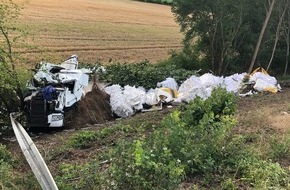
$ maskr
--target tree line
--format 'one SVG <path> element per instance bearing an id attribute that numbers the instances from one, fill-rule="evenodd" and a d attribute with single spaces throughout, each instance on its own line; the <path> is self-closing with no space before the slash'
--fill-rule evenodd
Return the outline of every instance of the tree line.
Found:
<path id="1" fill-rule="evenodd" d="M 173 0 L 172 5 L 172 10 L 176 20 L 179 24 L 184 35 L 183 41 L 184 45 L 183 53 L 187 56 L 191 56 L 196 58 L 198 64 L 202 63 L 204 67 L 208 68 L 218 75 L 222 75 L 235 72 L 246 71 L 251 72 L 254 67 L 260 66 L 275 74 L 286 75 L 288 71 L 289 53 L 290 8 L 289 0 L 254 0 L 243 0 L 239 1 L 231 0 Z"/>
<path id="2" fill-rule="evenodd" d="M 168 5 L 172 4 L 172 0 L 134 0 L 137 1 L 145 2 L 152 3 L 163 4 Z"/>

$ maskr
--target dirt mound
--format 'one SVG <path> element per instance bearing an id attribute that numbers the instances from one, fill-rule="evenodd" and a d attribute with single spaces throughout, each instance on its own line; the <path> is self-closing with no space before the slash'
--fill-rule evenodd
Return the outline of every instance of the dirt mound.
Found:
<path id="1" fill-rule="evenodd" d="M 77 103 L 75 107 L 66 113 L 64 122 L 66 128 L 82 128 L 87 126 L 88 125 L 99 124 L 104 123 L 113 119 L 110 103 L 109 104 L 110 99 L 109 95 L 104 92 L 105 91 L 100 90 L 98 86 L 93 84 L 92 91 L 88 92 L 84 98 L 78 103 Z"/>

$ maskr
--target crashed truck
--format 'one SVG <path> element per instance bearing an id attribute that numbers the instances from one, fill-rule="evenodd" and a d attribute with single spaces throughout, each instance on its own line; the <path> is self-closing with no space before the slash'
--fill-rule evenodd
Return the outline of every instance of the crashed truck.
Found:
<path id="1" fill-rule="evenodd" d="M 27 123 L 30 128 L 47 127 L 62 127 L 64 124 L 64 116 L 66 112 L 78 102 L 85 93 L 84 87 L 88 85 L 89 77 L 87 72 L 78 68 L 78 59 L 77 55 L 73 55 L 62 63 L 60 65 L 43 62 L 42 61 L 34 71 L 35 72 L 33 78 L 29 81 L 27 86 L 30 92 L 24 99 L 26 113 Z"/>

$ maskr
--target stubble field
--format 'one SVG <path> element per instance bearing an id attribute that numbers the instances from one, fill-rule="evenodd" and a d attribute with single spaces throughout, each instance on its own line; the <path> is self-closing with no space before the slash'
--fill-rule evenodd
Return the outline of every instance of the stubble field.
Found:
<path id="1" fill-rule="evenodd" d="M 32 0 L 24 4 L 24 8 L 21 12 L 20 23 L 21 27 L 25 27 L 29 33 L 29 37 L 34 38 L 28 42 L 35 47 L 27 51 L 23 52 L 28 62 L 37 62 L 43 59 L 52 62 L 59 62 L 73 54 L 78 54 L 80 62 L 87 63 L 94 63 L 98 61 L 105 63 L 111 60 L 117 62 L 139 62 L 146 59 L 153 63 L 168 57 L 170 51 L 181 49 L 181 44 L 182 36 L 172 14 L 169 6 L 159 5 L 126 0 L 70 0 L 64 1 L 52 0 L 48 1 L 44 0 Z"/>

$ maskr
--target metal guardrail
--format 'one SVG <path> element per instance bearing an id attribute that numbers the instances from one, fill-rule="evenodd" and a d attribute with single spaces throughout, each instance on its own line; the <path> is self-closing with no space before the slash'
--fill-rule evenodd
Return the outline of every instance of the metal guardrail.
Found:
<path id="1" fill-rule="evenodd" d="M 30 137 L 20 123 L 15 120 L 18 114 L 16 113 L 11 113 L 10 116 L 11 122 L 15 135 L 23 153 L 39 183 L 43 190 L 58 190 L 58 188 L 47 166 L 37 148 Z"/>

